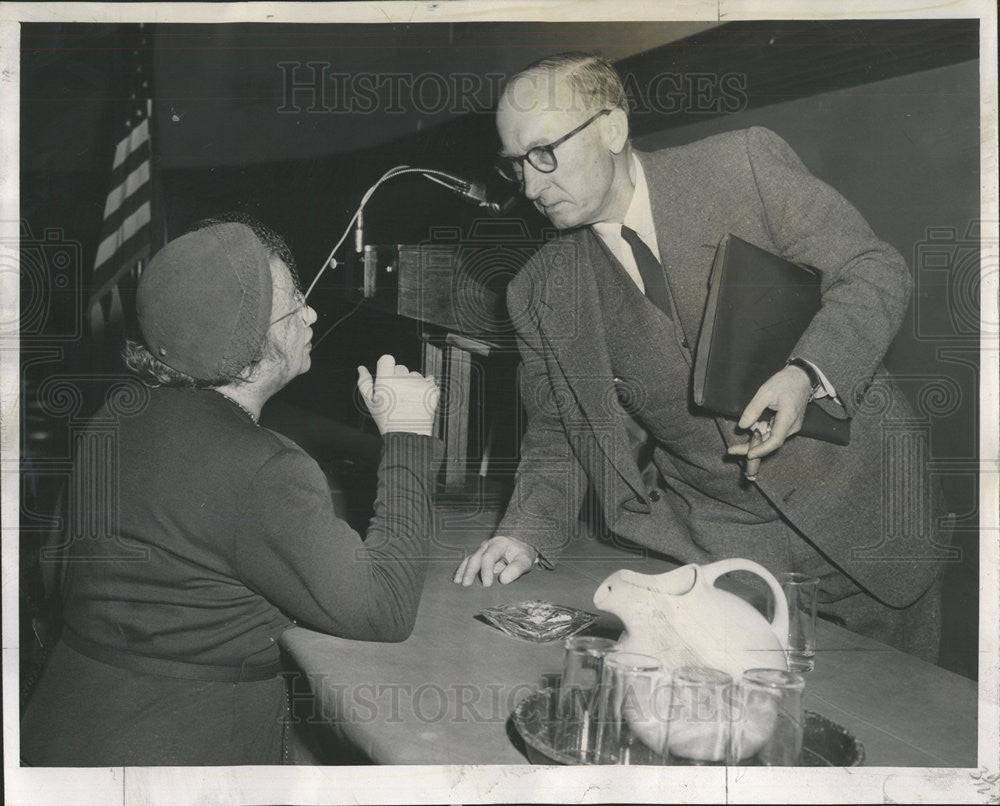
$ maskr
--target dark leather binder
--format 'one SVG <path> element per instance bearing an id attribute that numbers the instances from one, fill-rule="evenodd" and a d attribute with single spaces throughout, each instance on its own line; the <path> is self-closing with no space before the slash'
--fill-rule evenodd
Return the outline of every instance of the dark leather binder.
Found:
<path id="1" fill-rule="evenodd" d="M 728 233 L 719 244 L 710 280 L 710 289 L 696 350 L 693 379 L 693 396 L 696 404 L 726 418 L 738 419 L 761 385 L 784 366 L 797 342 L 820 307 L 820 275 L 813 270 L 790 262 Z M 799 434 L 845 446 L 850 440 L 850 421 L 833 416 L 815 403 L 809 403 Z"/>

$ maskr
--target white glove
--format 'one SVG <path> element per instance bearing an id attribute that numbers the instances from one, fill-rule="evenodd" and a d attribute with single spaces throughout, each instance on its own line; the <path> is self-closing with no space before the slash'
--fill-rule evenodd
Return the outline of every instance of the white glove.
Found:
<path id="1" fill-rule="evenodd" d="M 433 376 L 424 377 L 420 372 L 410 371 L 403 365 L 396 365 L 393 355 L 382 355 L 377 362 L 375 379 L 363 365 L 358 367 L 358 389 L 368 408 L 381 434 L 396 432 L 406 432 L 432 436 L 435 417 L 440 391 Z"/>

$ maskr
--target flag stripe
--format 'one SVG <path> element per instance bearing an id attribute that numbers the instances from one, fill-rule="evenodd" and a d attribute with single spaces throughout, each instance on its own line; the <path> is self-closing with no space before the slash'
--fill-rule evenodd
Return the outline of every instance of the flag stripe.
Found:
<path id="1" fill-rule="evenodd" d="M 149 200 L 144 200 L 136 211 L 129 215 L 116 230 L 105 238 L 98 247 L 97 256 L 95 260 L 95 270 L 101 266 L 114 255 L 116 251 L 124 245 L 127 240 L 137 234 L 142 227 L 149 224 L 151 212 Z"/>
<path id="2" fill-rule="evenodd" d="M 137 150 L 142 143 L 148 142 L 149 138 L 149 127 L 147 119 L 143 119 L 129 134 L 120 141 L 117 146 L 112 168 L 114 169 L 121 165 L 129 154 Z"/>
<path id="3" fill-rule="evenodd" d="M 134 269 L 138 261 L 145 261 L 149 259 L 151 250 L 150 244 L 144 233 L 140 232 L 124 243 L 118 251 L 121 257 L 116 271 L 105 280 L 104 284 L 91 295 L 91 304 L 94 304 L 109 293 L 131 269 Z"/>
<path id="4" fill-rule="evenodd" d="M 134 195 L 150 178 L 150 165 L 148 159 L 145 159 L 127 176 L 123 182 L 109 192 L 103 218 L 108 219 L 121 207 L 125 200 Z"/>
<path id="5" fill-rule="evenodd" d="M 145 203 L 150 202 L 150 194 L 144 184 L 140 185 L 136 193 L 129 194 L 113 213 L 106 218 L 101 230 L 100 241 L 102 243 L 124 224 L 123 223 Z"/>
<path id="6" fill-rule="evenodd" d="M 150 160 L 150 143 L 147 141 L 140 145 L 136 151 L 129 154 L 125 161 L 119 164 L 112 172 L 109 179 L 109 187 L 113 188 L 123 183 L 128 176 L 141 164 Z"/>
<path id="7" fill-rule="evenodd" d="M 114 293 L 116 286 L 129 271 L 135 268 L 137 260 L 149 257 L 153 237 L 152 216 L 153 183 L 151 113 L 151 51 L 148 33 L 143 25 L 123 26 L 120 51 L 123 61 L 119 74 L 123 84 L 117 88 L 125 102 L 116 110 L 119 126 L 116 132 L 114 154 L 111 165 L 102 225 L 90 280 L 91 306 L 107 294 Z M 102 304 L 102 309 L 107 315 L 108 307 Z"/>

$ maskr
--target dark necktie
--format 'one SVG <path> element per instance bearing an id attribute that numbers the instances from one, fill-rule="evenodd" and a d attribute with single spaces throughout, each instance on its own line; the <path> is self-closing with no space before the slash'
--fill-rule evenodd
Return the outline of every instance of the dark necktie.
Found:
<path id="1" fill-rule="evenodd" d="M 663 267 L 636 232 L 628 227 L 622 226 L 621 232 L 623 240 L 630 246 L 637 267 L 645 288 L 645 294 L 668 318 L 672 318 L 670 307 L 670 299 Z"/>

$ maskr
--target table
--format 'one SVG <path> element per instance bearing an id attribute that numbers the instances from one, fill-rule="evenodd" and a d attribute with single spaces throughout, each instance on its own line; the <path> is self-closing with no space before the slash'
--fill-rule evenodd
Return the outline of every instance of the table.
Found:
<path id="1" fill-rule="evenodd" d="M 508 716 L 519 701 L 560 672 L 562 643 L 534 644 L 509 637 L 475 617 L 485 607 L 537 598 L 596 612 L 590 597 L 604 577 L 621 568 L 657 574 L 675 567 L 664 560 L 644 557 L 591 538 L 579 538 L 568 548 L 554 571 L 536 569 L 510 585 L 460 587 L 450 580 L 461 556 L 491 534 L 494 517 L 489 512 L 438 511 L 438 522 L 418 617 L 412 636 L 400 644 L 369 643 L 336 638 L 302 628 L 288 630 L 281 641 L 309 679 L 318 705 L 317 716 L 376 764 L 527 764 Z M 821 620 L 818 627 L 816 669 L 807 675 L 806 707 L 846 727 L 864 744 L 867 766 L 970 767 L 977 766 L 977 690 L 974 682 Z M 605 613 L 589 632 L 617 636 L 622 626 L 616 617 Z"/>

